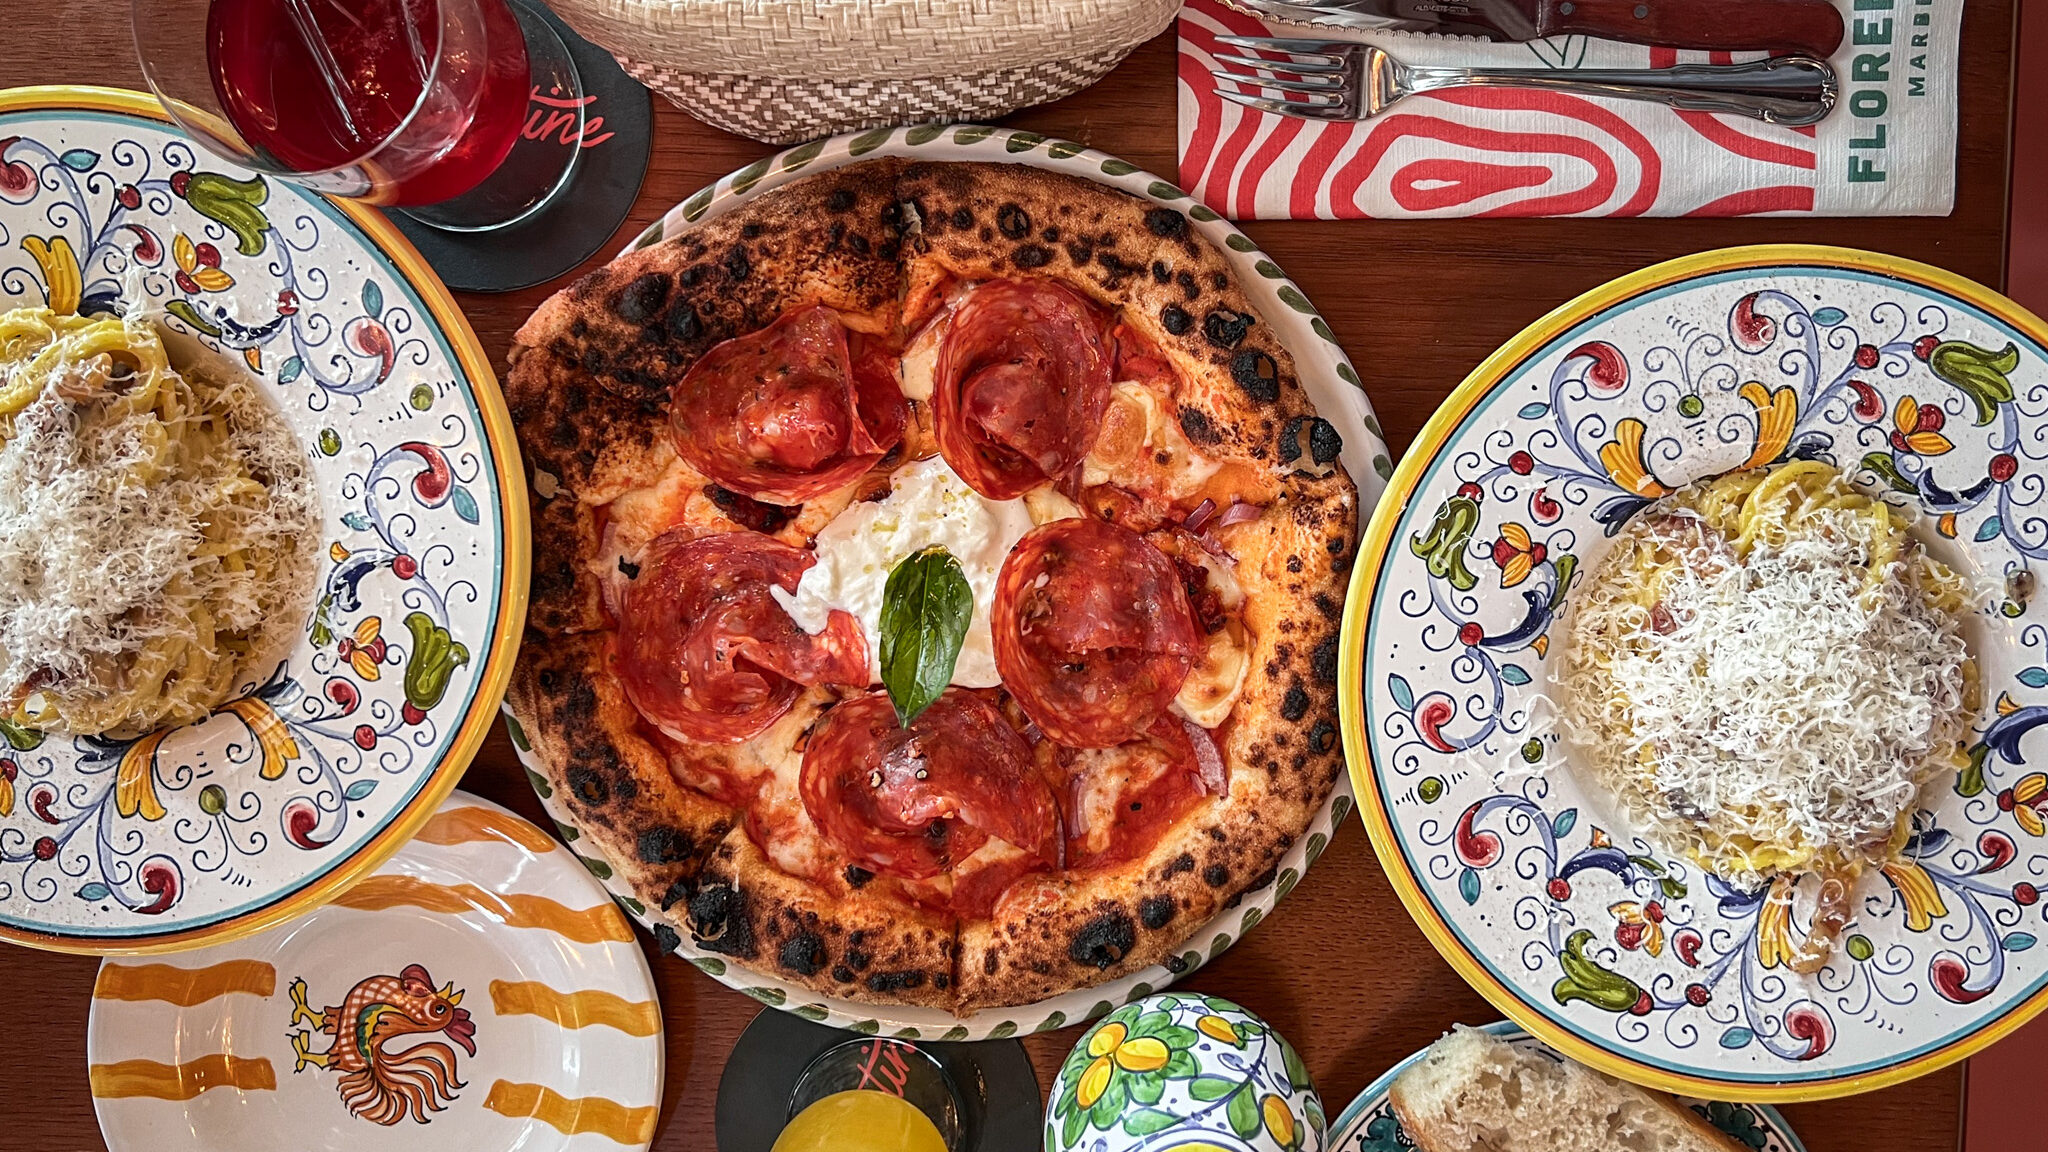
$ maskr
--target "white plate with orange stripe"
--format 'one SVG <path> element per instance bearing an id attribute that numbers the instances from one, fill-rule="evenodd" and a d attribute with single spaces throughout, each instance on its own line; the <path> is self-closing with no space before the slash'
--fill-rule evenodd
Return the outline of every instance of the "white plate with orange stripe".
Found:
<path id="1" fill-rule="evenodd" d="M 663 1024 L 650 971 L 623 915 L 577 859 L 536 826 L 502 808 L 458 791 L 411 842 L 376 872 L 320 910 L 259 935 L 157 962 L 126 959 L 104 961 L 95 987 L 88 1037 L 91 1087 L 101 1128 L 111 1152 L 231 1152 L 280 1149 L 376 1152 L 401 1149 L 596 1152 L 646 1149 L 656 1131 L 663 1074 Z"/>

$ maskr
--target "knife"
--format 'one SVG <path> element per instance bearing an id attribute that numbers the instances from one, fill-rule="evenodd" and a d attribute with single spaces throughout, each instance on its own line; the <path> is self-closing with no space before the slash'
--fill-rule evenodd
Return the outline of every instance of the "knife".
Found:
<path id="1" fill-rule="evenodd" d="M 1255 14 L 1298 22 L 1383 31 L 1414 32 L 1518 42 L 1574 34 L 1641 44 L 1696 50 L 1762 50 L 1799 53 L 1827 59 L 1843 41 L 1843 19 L 1831 0 L 1225 0 Z"/>

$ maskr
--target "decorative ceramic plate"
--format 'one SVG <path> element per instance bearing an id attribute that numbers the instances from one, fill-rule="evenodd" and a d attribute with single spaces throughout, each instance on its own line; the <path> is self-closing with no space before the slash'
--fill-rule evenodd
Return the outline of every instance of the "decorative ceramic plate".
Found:
<path id="1" fill-rule="evenodd" d="M 8 727 L 0 758 L 0 938 L 75 951 L 139 952 L 191 947 L 257 931 L 314 907 L 383 861 L 435 811 L 483 738 L 508 676 L 524 610 L 529 547 L 523 472 L 489 364 L 458 309 L 408 244 L 373 210 L 327 200 L 218 161 L 167 124 L 154 98 L 113 89 L 31 88 L 0 92 L 0 309 L 29 305 L 90 312 L 111 308 L 129 282 L 139 282 L 172 341 L 196 341 L 232 370 L 245 369 L 302 442 L 322 504 L 319 580 L 295 648 L 202 722 L 119 743 Z"/>
<path id="2" fill-rule="evenodd" d="M 1101 152 L 1027 132 L 972 125 L 923 125 L 883 129 L 815 141 L 765 158 L 697 192 L 634 239 L 626 250 L 643 248 L 797 178 L 870 158 L 900 156 L 919 159 L 1025 164 L 1088 179 L 1182 211 L 1229 255 L 1243 287 L 1293 354 L 1301 382 L 1320 413 L 1343 437 L 1342 462 L 1356 483 L 1362 517 L 1372 508 L 1392 470 L 1377 420 L 1356 373 L 1327 326 L 1295 285 L 1240 232 L 1173 185 Z M 1327 844 L 1333 827 L 1351 808 L 1350 790 L 1342 780 L 1306 832 L 1282 859 L 1274 883 L 1251 894 L 1191 936 L 1171 968 L 1159 965 L 1108 983 L 1063 994 L 1029 1006 L 987 1010 L 965 1019 L 934 1009 L 871 1006 L 827 997 L 727 963 L 719 956 L 698 951 L 662 916 L 643 908 L 622 885 L 613 891 L 668 946 L 713 977 L 770 1005 L 843 1028 L 926 1039 L 982 1039 L 1057 1028 L 1099 1015 L 1169 984 L 1214 957 L 1270 912 Z M 550 788 L 529 764 L 529 777 L 572 844 L 577 833 L 550 799 Z M 508 716 L 515 745 L 526 756 L 526 740 Z M 591 859 L 592 869 L 608 879 L 610 866 Z"/>
<path id="3" fill-rule="evenodd" d="M 91 1089 L 103 1134 L 112 1152 L 267 1152 L 282 1148 L 352 1152 L 409 1149 L 546 1152 L 645 1149 L 656 1130 L 663 1074 L 662 1020 L 650 972 L 629 924 L 599 885 L 548 834 L 502 807 L 456 792 L 391 861 L 334 901 L 302 918 L 254 937 L 176 957 L 170 964 L 106 959 L 96 981 L 88 1034 Z"/>
<path id="4" fill-rule="evenodd" d="M 2048 720 L 2048 608 L 2030 594 L 2048 554 L 2048 326 L 1992 292 L 1931 267 L 1849 250 L 1775 246 L 1706 253 L 1632 274 L 1552 312 L 1483 364 L 1438 411 L 1402 464 L 1364 542 L 1349 604 L 1342 667 L 1346 748 L 1369 832 L 1394 885 L 1438 950 L 1505 1013 L 1558 1050 L 1604 1071 L 1678 1092 L 1747 1101 L 1807 1099 L 1867 1090 L 1942 1067 L 2010 1032 L 2048 1001 L 2048 948 L 2040 947 L 2048 782 L 2035 767 L 2048 751 L 2030 732 Z M 1861 487 L 1916 517 L 1915 534 L 1936 557 L 2015 596 L 1972 619 L 1971 639 L 1985 689 L 1966 771 L 1926 786 L 1903 857 L 1854 888 L 1853 919 L 1826 969 L 1800 977 L 1781 962 L 1805 931 L 1816 880 L 1805 878 L 1791 921 L 1609 818 L 1610 802 L 1578 786 L 1558 737 L 1531 723 L 1531 706 L 1559 653 L 1551 632 L 1578 573 L 1600 563 L 1613 531 L 1653 497 L 1695 479 L 1795 456 L 1832 460 Z"/>
<path id="5" fill-rule="evenodd" d="M 1333 1126 L 1324 1152 L 1404 1152 L 1415 1147 L 1388 1103 L 1388 1092 L 1395 1078 L 1425 1054 L 1420 1050 L 1388 1069 L 1347 1106 Z M 1745 1105 L 1681 1098 L 1682 1102 L 1740 1144 L 1757 1152 L 1805 1152 L 1805 1147 L 1775 1108 L 1765 1105 Z M 1561 1061 L 1562 1056 L 1509 1021 L 1499 1021 L 1481 1028 L 1523 1050 L 1533 1051 Z M 1588 1147 L 1600 1145 L 1603 1134 L 1588 1134 Z"/>

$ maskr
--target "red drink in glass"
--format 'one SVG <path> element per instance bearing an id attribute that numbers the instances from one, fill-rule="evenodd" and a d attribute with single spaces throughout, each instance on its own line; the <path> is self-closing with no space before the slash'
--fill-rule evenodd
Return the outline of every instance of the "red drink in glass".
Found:
<path id="1" fill-rule="evenodd" d="M 207 55 L 216 95 L 229 121 L 258 155 L 281 170 L 311 174 L 354 166 L 367 184 L 366 198 L 385 205 L 428 204 L 450 199 L 473 188 L 501 164 L 517 139 L 528 102 L 529 60 L 520 24 L 504 0 L 212 0 L 206 16 Z"/>

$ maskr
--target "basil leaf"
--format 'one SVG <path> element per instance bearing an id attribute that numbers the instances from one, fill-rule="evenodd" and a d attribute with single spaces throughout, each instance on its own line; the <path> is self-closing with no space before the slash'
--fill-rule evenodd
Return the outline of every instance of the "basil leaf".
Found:
<path id="1" fill-rule="evenodd" d="M 960 564 L 943 546 L 934 545 L 908 556 L 897 565 L 886 582 L 880 620 L 880 673 L 901 725 L 907 728 L 913 719 L 938 698 L 949 684 L 973 611 L 973 596 Z"/>

